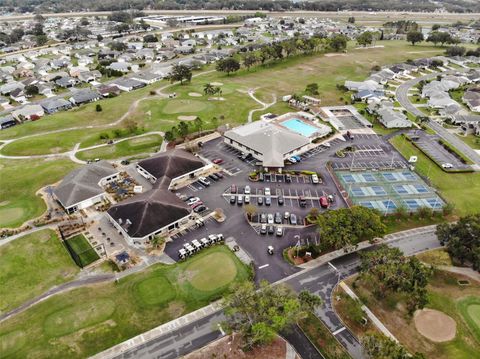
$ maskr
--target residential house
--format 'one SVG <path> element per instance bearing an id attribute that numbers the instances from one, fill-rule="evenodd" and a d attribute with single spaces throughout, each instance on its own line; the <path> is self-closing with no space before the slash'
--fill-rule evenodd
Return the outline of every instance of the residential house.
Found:
<path id="1" fill-rule="evenodd" d="M 92 82 L 102 77 L 102 75 L 99 70 L 94 70 L 92 71 L 84 71 L 79 73 L 78 76 L 77 76 L 80 81 L 85 82 Z"/>
<path id="2" fill-rule="evenodd" d="M 471 111 L 476 112 L 480 112 L 480 87 L 475 87 L 467 90 L 464 94 L 462 99 L 464 103 L 468 106 Z"/>
<path id="3" fill-rule="evenodd" d="M 48 100 L 42 102 L 41 105 L 47 114 L 51 114 L 56 112 L 61 111 L 67 110 L 72 108 L 72 104 L 68 101 L 64 99 L 60 98 L 57 98 Z"/>
<path id="4" fill-rule="evenodd" d="M 131 77 L 134 81 L 135 80 L 142 82 L 146 84 L 151 84 L 160 81 L 162 78 L 162 76 L 158 74 L 149 71 L 145 71 L 145 72 L 138 73 Z"/>
<path id="5" fill-rule="evenodd" d="M 132 78 L 128 78 L 120 77 L 122 78 L 118 78 L 113 81 L 112 80 L 112 85 L 114 85 L 120 89 L 120 90 L 128 92 L 137 89 L 144 87 L 146 84 L 143 82 L 136 80 Z"/>
<path id="6" fill-rule="evenodd" d="M 21 108 L 16 110 L 11 113 L 12 115 L 17 121 L 22 122 L 26 120 L 37 120 L 42 117 L 45 113 L 43 107 L 37 104 L 34 104 L 30 105 L 26 105 Z"/>
<path id="7" fill-rule="evenodd" d="M 59 87 L 64 88 L 68 88 L 73 87 L 79 83 L 79 81 L 75 78 L 69 76 L 65 76 L 55 80 L 55 84 Z"/>
<path id="8" fill-rule="evenodd" d="M 104 97 L 108 97 L 120 95 L 121 91 L 117 86 L 113 85 L 103 85 L 98 87 L 97 86 L 97 90 L 100 95 Z"/>
<path id="9" fill-rule="evenodd" d="M 19 123 L 10 115 L 6 115 L 8 116 L 2 117 L 0 119 L 0 129 L 5 129 L 16 125 Z"/>
<path id="10" fill-rule="evenodd" d="M 92 102 L 97 101 L 101 98 L 99 93 L 91 89 L 79 89 L 73 93 L 69 100 L 73 105 L 79 105 Z"/>

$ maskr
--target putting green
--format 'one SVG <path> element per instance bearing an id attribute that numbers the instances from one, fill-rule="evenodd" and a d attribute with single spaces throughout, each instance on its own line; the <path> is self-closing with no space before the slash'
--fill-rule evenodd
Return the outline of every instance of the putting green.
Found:
<path id="1" fill-rule="evenodd" d="M 10 207 L 8 208 L 0 208 L 0 227 L 6 227 L 13 223 L 16 223 L 24 214 L 24 209 L 19 207 Z"/>
<path id="2" fill-rule="evenodd" d="M 7 356 L 12 355 L 16 352 L 23 347 L 26 342 L 26 338 L 24 332 L 20 330 L 16 330 L 11 332 L 10 332 L 0 336 L 0 352 L 4 357 Z"/>
<path id="3" fill-rule="evenodd" d="M 93 299 L 88 302 L 66 307 L 59 311 L 50 314 L 44 321 L 44 330 L 47 336 L 58 337 L 75 332 L 83 328 L 97 324 L 109 319 L 115 310 L 115 302 L 110 299 Z"/>
<path id="4" fill-rule="evenodd" d="M 148 305 L 159 305 L 167 303 L 174 299 L 176 295 L 176 290 L 166 278 L 162 276 L 158 276 L 156 277 L 150 278 L 142 281 L 136 285 L 135 290 L 135 295 L 143 304 Z"/>
<path id="5" fill-rule="evenodd" d="M 173 100 L 168 102 L 163 109 L 163 112 L 167 114 L 187 113 L 194 112 L 198 112 L 202 111 L 207 108 L 207 103 L 197 100 L 183 100 L 179 99 L 177 100 Z"/>
<path id="6" fill-rule="evenodd" d="M 470 296 L 465 298 L 464 298 L 458 302 L 459 310 L 465 320 L 476 338 L 480 341 L 480 297 Z"/>
<path id="7" fill-rule="evenodd" d="M 217 252 L 208 255 L 195 261 L 188 265 L 185 271 L 185 275 L 193 287 L 202 291 L 213 291 L 228 284 L 234 280 L 237 274 L 237 269 L 234 261 L 225 253 Z"/>

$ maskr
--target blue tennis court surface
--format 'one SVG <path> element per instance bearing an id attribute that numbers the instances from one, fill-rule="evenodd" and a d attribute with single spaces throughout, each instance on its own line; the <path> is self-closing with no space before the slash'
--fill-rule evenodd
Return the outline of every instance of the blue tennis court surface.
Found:
<path id="1" fill-rule="evenodd" d="M 403 169 L 391 171 L 377 171 L 354 172 L 340 170 L 334 171 L 344 189 L 353 203 L 367 207 L 372 209 L 376 209 L 383 213 L 391 213 L 400 207 L 404 207 L 409 211 L 413 212 L 423 207 L 427 207 L 435 210 L 439 210 L 446 204 L 416 173 Z"/>

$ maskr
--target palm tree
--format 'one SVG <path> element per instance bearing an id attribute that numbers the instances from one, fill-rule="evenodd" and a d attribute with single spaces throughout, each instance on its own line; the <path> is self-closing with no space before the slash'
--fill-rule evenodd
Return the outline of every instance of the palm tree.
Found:
<path id="1" fill-rule="evenodd" d="M 194 123 L 197 129 L 199 136 L 203 125 L 203 120 L 199 117 L 197 116 L 194 121 Z"/>
<path id="2" fill-rule="evenodd" d="M 165 237 L 159 236 L 154 236 L 151 242 L 153 248 L 158 248 L 163 244 L 165 243 L 166 239 Z"/>
<path id="3" fill-rule="evenodd" d="M 204 90 L 203 90 L 205 95 L 213 95 L 215 93 L 215 89 L 213 85 L 209 83 L 208 83 L 204 85 Z"/>

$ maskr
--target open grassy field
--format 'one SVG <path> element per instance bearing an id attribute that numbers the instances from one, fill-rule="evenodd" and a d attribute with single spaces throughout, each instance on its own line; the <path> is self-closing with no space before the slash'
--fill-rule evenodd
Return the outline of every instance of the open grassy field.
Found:
<path id="1" fill-rule="evenodd" d="M 480 149 L 480 137 L 472 134 L 468 134 L 470 135 L 464 136 L 459 135 L 457 136 L 472 148 L 475 149 Z"/>
<path id="2" fill-rule="evenodd" d="M 0 159 L 0 227 L 17 227 L 27 220 L 39 216 L 46 210 L 46 206 L 42 198 L 35 195 L 36 191 L 45 186 L 56 182 L 62 178 L 77 165 L 67 160 L 40 160 L 36 159 L 28 160 L 12 160 Z"/>
<path id="3" fill-rule="evenodd" d="M 478 335 L 478 327 L 470 328 L 470 324 L 476 320 L 471 318 L 478 318 L 477 307 L 480 296 L 480 283 L 472 282 L 467 286 L 458 285 L 457 279 L 466 279 L 463 276 L 447 272 L 437 270 L 427 287 L 429 302 L 425 308 L 438 310 L 453 318 L 456 323 L 456 335 L 453 340 L 440 343 L 433 342 L 424 337 L 417 331 L 413 319 L 407 313 L 405 301 L 409 295 L 391 294 L 377 298 L 372 293 L 372 287 L 376 284 L 365 281 L 357 281 L 355 292 L 393 334 L 411 352 L 423 352 L 427 358 L 450 359 L 468 359 L 477 357 L 480 350 L 480 339 Z M 353 279 L 349 279 L 350 285 Z"/>
<path id="4" fill-rule="evenodd" d="M 82 268 L 94 262 L 100 258 L 96 251 L 92 247 L 88 241 L 83 234 L 79 234 L 67 240 L 68 245 L 71 249 L 77 256 L 79 263 L 78 263 Z"/>
<path id="5" fill-rule="evenodd" d="M 417 172 L 424 177 L 428 178 L 433 186 L 440 191 L 441 194 L 447 201 L 455 206 L 455 214 L 462 215 L 477 213 L 480 211 L 480 173 L 446 173 L 442 170 L 418 149 L 399 135 L 391 139 L 391 142 L 400 153 L 407 159 L 413 155 L 419 157 L 415 167 Z"/>
<path id="6" fill-rule="evenodd" d="M 99 158 L 100 159 L 113 159 L 127 157 L 149 152 L 156 152 L 160 147 L 163 139 L 160 135 L 152 134 L 119 142 L 119 143 L 98 148 L 79 152 L 76 155 L 77 158 L 84 160 Z"/>
<path id="7" fill-rule="evenodd" d="M 19 238 L 6 245 L 0 247 L 0 312 L 4 313 L 15 308 L 24 302 L 44 292 L 53 286 L 73 279 L 79 270 L 59 240 L 54 231 L 46 229 Z"/>
<path id="8" fill-rule="evenodd" d="M 85 358 L 179 316 L 199 308 L 220 297 L 232 282 L 247 280 L 249 276 L 249 269 L 239 261 L 233 253 L 225 246 L 217 246 L 205 250 L 185 262 L 171 266 L 155 265 L 140 273 L 131 275 L 122 279 L 116 284 L 110 283 L 81 288 L 55 296 L 2 323 L 0 331 L 0 348 L 3 358 L 33 357 L 38 358 Z"/>
<path id="9" fill-rule="evenodd" d="M 59 129 L 75 127 L 80 128 L 57 135 L 49 135 L 20 140 L 6 146 L 2 152 L 11 155 L 21 155 L 63 152 L 70 150 L 77 143 L 81 143 L 83 147 L 100 142 L 98 135 L 105 129 L 85 127 L 95 125 L 104 125 L 114 122 L 127 112 L 134 102 L 141 98 L 146 97 L 131 114 L 129 118 L 136 121 L 147 130 L 167 130 L 179 122 L 178 117 L 184 115 L 197 115 L 204 121 L 204 130 L 223 123 L 237 124 L 246 122 L 249 110 L 261 107 L 247 95 L 247 89 L 256 89 L 256 96 L 262 101 L 271 103 L 274 95 L 279 99 L 284 95 L 303 92 L 307 84 L 314 82 L 319 84 L 319 97 L 325 105 L 340 104 L 346 101 L 345 95 L 336 88 L 336 84 L 343 84 L 345 80 L 361 80 L 368 76 L 372 66 L 390 64 L 424 56 L 432 56 L 442 53 L 443 48 L 424 45 L 412 46 L 403 41 L 384 41 L 377 44 L 385 47 L 369 49 L 354 49 L 354 43 L 349 43 L 349 53 L 331 54 L 317 54 L 309 56 L 298 56 L 248 70 L 243 69 L 236 74 L 230 76 L 213 71 L 192 79 L 190 84 L 172 86 L 164 91 L 170 93 L 177 92 L 178 98 L 172 99 L 148 98 L 149 91 L 165 86 L 167 82 L 163 81 L 140 90 L 122 94 L 118 97 L 101 101 L 103 112 L 95 112 L 95 104 L 90 104 L 68 111 L 45 117 L 40 120 L 4 130 L 0 135 L 0 139 L 12 138 Z M 221 96 L 225 101 L 212 100 L 203 95 L 203 84 L 216 82 L 223 83 Z M 190 93 L 202 94 L 202 97 L 192 97 Z M 216 123 L 211 122 L 212 117 L 219 119 Z"/>

